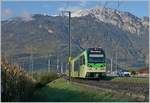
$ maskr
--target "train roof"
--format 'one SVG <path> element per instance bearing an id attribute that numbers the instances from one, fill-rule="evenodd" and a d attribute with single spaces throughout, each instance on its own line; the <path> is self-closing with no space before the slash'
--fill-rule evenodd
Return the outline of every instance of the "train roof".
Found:
<path id="1" fill-rule="evenodd" d="M 105 53 L 106 52 L 102 49 L 104 48 L 87 48 L 87 52 L 90 53 L 97 53 L 95 52 L 99 53 L 97 52 L 101 53 Z"/>
<path id="2" fill-rule="evenodd" d="M 87 50 L 100 51 L 104 51 L 103 48 L 99 47 L 97 48 L 87 48 Z"/>

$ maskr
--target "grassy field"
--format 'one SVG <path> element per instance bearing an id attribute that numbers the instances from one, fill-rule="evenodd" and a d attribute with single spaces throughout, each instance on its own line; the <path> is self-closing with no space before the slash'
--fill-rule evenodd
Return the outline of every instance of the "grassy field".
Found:
<path id="1" fill-rule="evenodd" d="M 145 84 L 149 84 L 149 78 L 147 77 L 143 78 L 135 77 L 116 77 L 112 79 L 111 80 L 111 81 L 118 82 L 132 83 Z"/>
<path id="2" fill-rule="evenodd" d="M 128 83 L 132 83 L 145 84 L 149 84 L 149 78 L 147 77 L 109 77 L 107 76 L 106 78 L 102 78 L 102 79 L 115 82 L 121 82 Z M 78 73 L 76 70 L 74 73 L 74 77 L 78 77 Z M 66 73 L 67 75 L 69 74 L 67 73 Z"/>
<path id="3" fill-rule="evenodd" d="M 33 97 L 33 101 L 45 101 L 56 102 L 54 101 L 61 102 L 79 102 L 77 101 L 84 102 L 104 102 L 113 101 L 111 102 L 117 101 L 124 102 L 131 101 L 135 101 L 129 97 L 122 94 L 120 94 L 109 92 L 104 91 L 100 90 L 94 89 L 90 87 L 77 84 L 70 83 L 67 81 L 63 79 L 58 79 L 48 84 L 44 87 L 35 92 Z"/>

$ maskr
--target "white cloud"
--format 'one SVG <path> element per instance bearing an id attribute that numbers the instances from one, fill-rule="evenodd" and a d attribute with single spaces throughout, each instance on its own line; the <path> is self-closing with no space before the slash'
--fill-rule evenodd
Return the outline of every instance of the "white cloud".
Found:
<path id="1" fill-rule="evenodd" d="M 83 8 L 76 6 L 72 7 L 64 8 L 59 8 L 59 10 L 63 11 L 64 10 L 73 12 L 78 10 L 82 10 Z"/>
<path id="2" fill-rule="evenodd" d="M 7 8 L 3 8 L 2 11 L 2 16 L 10 16 L 14 13 L 13 12 L 11 9 Z"/>
<path id="3" fill-rule="evenodd" d="M 68 10 L 73 12 L 74 11 L 83 9 L 80 7 L 71 7 L 66 9 L 68 9 Z"/>
<path id="4" fill-rule="evenodd" d="M 84 0 L 80 0 L 80 6 L 86 6 L 86 2 L 88 1 Z"/>
<path id="5" fill-rule="evenodd" d="M 84 3 L 88 0 L 79 0 L 80 2 Z"/>
<path id="6" fill-rule="evenodd" d="M 23 11 L 20 16 L 24 21 L 29 21 L 33 20 L 32 16 L 30 15 L 28 11 Z"/>
<path id="7" fill-rule="evenodd" d="M 64 11 L 72 11 L 72 12 L 77 10 L 81 10 L 84 9 L 85 5 L 86 7 L 87 0 L 76 0 L 80 3 L 79 4 L 78 6 L 69 6 L 69 3 L 68 5 L 64 5 L 58 8 L 57 11 L 61 12 Z M 72 2 L 72 0 L 67 0 L 68 2 Z"/>
<path id="8" fill-rule="evenodd" d="M 58 8 L 59 13 L 60 12 L 65 10 L 65 8 L 63 7 L 59 7 L 61 8 Z"/>

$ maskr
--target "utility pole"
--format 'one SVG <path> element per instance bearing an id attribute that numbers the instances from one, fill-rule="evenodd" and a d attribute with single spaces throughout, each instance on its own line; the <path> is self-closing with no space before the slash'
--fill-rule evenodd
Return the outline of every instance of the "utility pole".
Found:
<path id="1" fill-rule="evenodd" d="M 119 46 L 120 39 L 119 39 L 116 44 L 116 71 L 118 71 L 118 58 L 119 48 L 118 44 Z"/>
<path id="2" fill-rule="evenodd" d="M 48 72 L 50 72 L 51 61 L 50 58 L 51 60 L 51 55 L 49 53 L 48 62 Z"/>
<path id="3" fill-rule="evenodd" d="M 112 66 L 113 58 L 111 58 L 111 75 L 112 73 Z"/>
<path id="4" fill-rule="evenodd" d="M 63 11 L 64 13 L 68 13 L 69 15 L 69 23 L 68 28 L 69 40 L 68 45 L 69 43 L 69 51 L 68 49 L 69 53 L 69 81 L 71 81 L 71 28 L 70 30 L 71 26 L 71 11 Z"/>
<path id="5" fill-rule="evenodd" d="M 63 72 L 63 62 L 61 60 L 61 75 Z"/>
<path id="6" fill-rule="evenodd" d="M 69 81 L 71 81 L 71 33 L 70 28 L 71 24 L 70 26 L 71 22 L 71 12 L 69 10 L 69 31 L 68 29 L 69 33 Z"/>
<path id="7" fill-rule="evenodd" d="M 116 71 L 118 71 L 118 60 L 117 62 L 118 56 L 118 52 L 116 47 Z"/>
<path id="8" fill-rule="evenodd" d="M 30 61 L 31 65 L 30 63 L 30 69 L 33 76 L 33 55 L 32 51 L 32 47 L 31 45 L 30 57 Z"/>
<path id="9" fill-rule="evenodd" d="M 57 55 L 57 61 L 56 59 L 57 64 L 57 68 L 56 66 L 57 69 L 57 72 L 59 72 L 59 59 Z"/>

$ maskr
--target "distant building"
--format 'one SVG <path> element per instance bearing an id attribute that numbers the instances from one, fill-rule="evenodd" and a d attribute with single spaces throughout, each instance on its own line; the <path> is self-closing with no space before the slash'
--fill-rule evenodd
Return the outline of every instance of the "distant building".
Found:
<path id="1" fill-rule="evenodd" d="M 143 77 L 148 77 L 149 75 L 149 68 L 147 67 L 148 68 L 143 68 L 138 71 L 138 76 Z"/>

